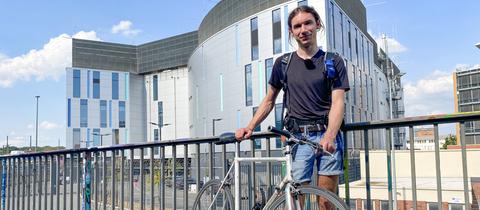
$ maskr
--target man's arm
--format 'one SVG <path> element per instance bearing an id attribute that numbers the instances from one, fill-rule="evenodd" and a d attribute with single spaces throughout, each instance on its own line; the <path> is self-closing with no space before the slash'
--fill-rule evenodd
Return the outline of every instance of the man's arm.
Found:
<path id="1" fill-rule="evenodd" d="M 256 126 L 259 124 L 266 118 L 273 108 L 275 104 L 276 97 L 277 97 L 280 90 L 270 85 L 268 87 L 267 93 L 263 100 L 259 106 L 253 118 L 252 119 L 245 128 L 241 128 L 236 131 L 236 135 L 235 135 L 238 140 L 246 139 L 250 138 L 251 135 Z"/>
<path id="2" fill-rule="evenodd" d="M 337 89 L 332 91 L 332 103 L 328 118 L 328 126 L 326 131 L 320 143 L 326 151 L 332 152 L 335 150 L 334 141 L 342 123 L 344 115 L 344 100 L 345 90 L 341 89 Z"/>

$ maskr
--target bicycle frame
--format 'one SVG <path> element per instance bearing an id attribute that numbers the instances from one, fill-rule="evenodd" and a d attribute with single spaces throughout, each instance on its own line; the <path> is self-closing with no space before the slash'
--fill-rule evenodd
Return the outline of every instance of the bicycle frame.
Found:
<path id="1" fill-rule="evenodd" d="M 291 146 L 287 144 L 285 147 L 285 156 L 281 157 L 239 157 L 240 151 L 240 143 L 237 141 L 236 146 L 234 162 L 233 166 L 235 171 L 235 177 L 234 175 L 235 183 L 234 182 L 235 190 L 235 203 L 234 201 L 235 210 L 240 210 L 240 204 L 241 200 L 240 191 L 239 184 L 240 186 L 240 163 L 243 162 L 254 162 L 252 161 L 259 162 L 286 162 L 286 175 L 284 179 L 279 186 L 281 186 L 285 185 L 284 192 L 285 190 L 285 196 L 288 196 L 290 194 L 292 178 L 291 171 Z M 292 210 L 291 200 L 292 199 L 288 198 L 286 200 L 288 210 Z M 224 178 L 222 182 L 222 186 L 223 185 L 231 171 L 231 167 L 228 172 Z"/>

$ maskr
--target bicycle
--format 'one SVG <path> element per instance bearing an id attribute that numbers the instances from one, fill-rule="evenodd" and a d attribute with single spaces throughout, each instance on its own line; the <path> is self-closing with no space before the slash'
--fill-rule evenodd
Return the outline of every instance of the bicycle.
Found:
<path id="1" fill-rule="evenodd" d="M 275 209 L 286 209 L 290 210 L 295 209 L 302 209 L 299 198 L 303 197 L 305 199 L 303 203 L 309 209 L 319 209 L 317 199 L 322 198 L 330 202 L 335 207 L 340 210 L 347 210 L 348 208 L 344 201 L 335 194 L 325 189 L 319 188 L 315 186 L 304 186 L 294 182 L 291 173 L 292 156 L 291 151 L 295 144 L 305 144 L 319 152 L 330 156 L 331 154 L 323 150 L 321 145 L 304 139 L 299 139 L 286 130 L 281 130 L 269 125 L 268 131 L 286 137 L 286 144 L 284 148 L 284 157 L 239 157 L 239 153 L 238 149 L 235 152 L 234 164 L 232 164 L 223 180 L 215 179 L 208 182 L 200 189 L 193 205 L 193 210 L 215 209 L 236 210 L 240 210 L 240 189 L 238 185 L 240 184 L 240 162 L 286 162 L 286 174 L 283 180 L 276 186 L 273 194 L 268 200 L 262 209 L 266 210 Z M 215 144 L 225 144 L 237 142 L 237 149 L 239 143 L 235 138 L 234 133 L 225 133 L 220 136 L 219 141 Z M 233 184 L 235 191 L 235 196 L 233 197 L 230 191 L 232 184 L 232 176 L 231 178 L 232 169 L 234 169 L 234 180 Z"/>

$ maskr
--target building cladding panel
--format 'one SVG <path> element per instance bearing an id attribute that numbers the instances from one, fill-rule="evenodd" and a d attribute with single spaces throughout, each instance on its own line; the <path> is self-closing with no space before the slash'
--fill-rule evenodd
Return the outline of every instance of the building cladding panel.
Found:
<path id="1" fill-rule="evenodd" d="M 199 43 L 203 42 L 214 34 L 235 23 L 245 18 L 260 12 L 267 9 L 289 1 L 290 0 L 241 0 L 243 1 L 235 0 L 222 0 L 207 14 L 200 25 L 198 33 Z"/>
<path id="2" fill-rule="evenodd" d="M 193 51 L 198 45 L 197 31 L 191 32 L 164 39 L 149 43 L 138 46 L 137 50 L 138 52 L 138 73 L 142 74 L 145 73 L 182 66 L 186 66 L 188 62 L 188 59 Z"/>
<path id="3" fill-rule="evenodd" d="M 197 32 L 194 31 L 137 46 L 103 42 L 87 40 L 73 39 L 72 44 L 72 66 L 79 68 L 101 69 L 106 70 L 131 72 L 137 74 L 144 74 L 149 72 L 158 71 L 181 66 L 186 66 L 189 58 L 192 52 L 198 45 Z"/>
<path id="4" fill-rule="evenodd" d="M 125 71 L 127 72 L 136 69 L 137 57 L 136 48 L 135 46 L 120 44 L 103 42 L 87 40 L 72 39 L 72 67 L 84 68 L 99 69 L 121 71 Z"/>
<path id="5" fill-rule="evenodd" d="M 456 94 L 456 97 L 454 97 L 454 103 L 456 107 L 456 111 L 463 112 L 480 111 L 480 67 L 472 67 L 474 68 L 458 69 L 454 74 L 454 94 Z M 473 121 L 471 122 L 466 122 L 465 127 L 465 140 L 467 144 L 480 144 L 480 121 Z M 460 139 L 459 125 L 457 127 L 457 139 Z M 459 145 L 461 141 L 457 141 L 457 145 Z"/>

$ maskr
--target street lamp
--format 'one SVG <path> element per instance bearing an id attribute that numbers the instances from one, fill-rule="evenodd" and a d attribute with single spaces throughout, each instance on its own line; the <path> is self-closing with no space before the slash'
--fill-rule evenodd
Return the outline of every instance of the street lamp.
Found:
<path id="1" fill-rule="evenodd" d="M 480 42 L 478 43 L 476 43 L 475 46 L 480 49 Z"/>
<path id="2" fill-rule="evenodd" d="M 212 135 L 215 136 L 215 123 L 216 121 L 220 121 L 223 119 L 221 118 L 214 118 L 216 119 L 212 119 Z"/>
<path id="3" fill-rule="evenodd" d="M 38 144 L 38 101 L 40 96 L 35 96 L 36 100 L 36 132 L 35 147 L 35 152 L 37 152 Z"/>
<path id="4" fill-rule="evenodd" d="M 164 127 L 172 124 L 167 123 L 165 124 L 161 124 L 161 125 L 157 123 L 153 122 L 150 122 L 150 124 L 158 127 L 159 129 L 159 141 L 161 141 L 162 137 L 162 127 Z"/>
<path id="5" fill-rule="evenodd" d="M 108 133 L 104 134 L 96 133 L 96 132 L 92 134 L 95 136 L 100 136 L 101 139 L 99 140 L 101 140 L 100 145 L 101 146 L 103 146 L 103 136 L 108 136 L 112 134 Z"/>

